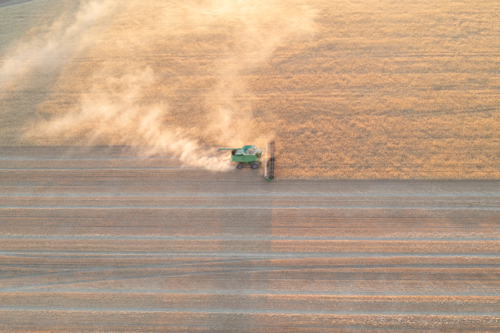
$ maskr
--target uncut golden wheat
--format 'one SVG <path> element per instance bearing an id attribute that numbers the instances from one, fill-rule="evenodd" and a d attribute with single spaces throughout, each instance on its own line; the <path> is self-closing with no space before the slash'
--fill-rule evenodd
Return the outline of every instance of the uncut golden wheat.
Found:
<path id="1" fill-rule="evenodd" d="M 4 83 L 0 101 L 2 116 L 0 145 L 151 144 L 158 140 L 174 142 L 161 145 L 177 153 L 186 144 L 213 147 L 256 143 L 260 145 L 274 137 L 278 151 L 278 176 L 285 178 L 500 178 L 500 78 L 499 71 L 500 27 L 497 23 L 500 6 L 493 1 L 398 1 L 339 1 L 249 1 L 244 4 L 220 1 L 174 1 L 167 3 L 130 0 L 117 7 L 95 9 L 92 24 L 77 26 L 83 30 L 77 34 L 54 34 L 54 21 L 67 28 L 75 25 L 73 13 L 85 11 L 74 0 L 48 6 L 44 16 L 42 7 L 50 2 L 41 1 L 0 8 L 3 63 L 16 56 L 17 43 L 59 38 L 65 41 L 43 66 L 26 69 Z M 124 108 L 118 114 L 127 120 L 106 127 L 106 112 L 93 113 L 104 101 L 112 108 Z M 151 114 L 156 109 L 151 126 L 161 122 L 157 136 L 136 128 L 137 119 Z"/>

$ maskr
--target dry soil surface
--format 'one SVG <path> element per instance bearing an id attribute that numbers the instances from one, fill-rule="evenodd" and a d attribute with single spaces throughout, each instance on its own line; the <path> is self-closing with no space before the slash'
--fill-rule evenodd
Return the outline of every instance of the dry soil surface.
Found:
<path id="1" fill-rule="evenodd" d="M 200 169 L 182 169 L 178 160 L 164 157 L 138 159 L 122 148 L 2 148 L 0 163 L 0 331 L 95 331 L 220 332 L 380 332 L 421 329 L 438 332 L 480 331 L 491 332 L 500 330 L 500 181 L 288 180 L 265 181 L 256 170 L 246 169 L 217 174 Z"/>

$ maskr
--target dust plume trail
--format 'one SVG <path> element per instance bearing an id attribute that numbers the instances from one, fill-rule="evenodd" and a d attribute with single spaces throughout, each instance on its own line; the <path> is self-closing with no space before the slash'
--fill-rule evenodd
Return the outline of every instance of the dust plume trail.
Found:
<path id="1" fill-rule="evenodd" d="M 253 121 L 253 108 L 250 98 L 241 98 L 250 93 L 244 78 L 246 73 L 250 73 L 270 59 L 277 48 L 297 39 L 301 40 L 314 35 L 315 26 L 313 20 L 316 14 L 315 10 L 300 1 L 242 1 L 219 0 L 209 3 L 202 11 L 192 13 L 192 22 L 203 22 L 207 26 L 223 25 L 227 34 L 231 35 L 229 46 L 219 61 L 217 65 L 221 69 L 218 74 L 219 82 L 210 96 L 212 101 L 210 116 L 213 120 L 210 124 L 209 131 L 216 134 L 226 142 L 236 142 L 232 145 L 240 145 L 254 137 L 255 133 L 249 130 Z M 272 138 L 273 133 L 264 133 L 263 140 L 256 140 L 264 142 Z"/>
<path id="2" fill-rule="evenodd" d="M 122 3 L 121 13 L 111 25 L 108 34 L 102 37 L 102 43 L 93 47 L 92 54 L 120 54 L 130 58 L 118 65 L 115 60 L 101 59 L 93 73 L 86 78 L 86 90 L 81 93 L 76 103 L 62 114 L 51 115 L 50 120 L 40 120 L 27 126 L 22 140 L 30 142 L 42 141 L 52 143 L 68 142 L 83 145 L 91 144 L 126 145 L 134 147 L 139 155 L 148 156 L 162 154 L 177 156 L 188 166 L 199 166 L 218 171 L 227 170 L 229 165 L 227 154 L 218 154 L 215 149 L 207 150 L 205 146 L 241 146 L 248 143 L 261 145 L 273 136 L 271 131 L 256 130 L 250 91 L 246 83 L 246 75 L 266 63 L 276 48 L 297 38 L 311 36 L 314 31 L 314 11 L 297 1 L 234 0 L 151 2 L 131 0 Z M 175 83 L 165 82 L 164 63 L 149 60 L 154 52 L 165 52 L 161 45 L 166 48 L 178 45 L 171 41 L 186 39 L 188 45 L 177 46 L 171 52 L 175 53 L 196 52 L 201 55 L 211 51 L 212 57 L 204 59 L 216 83 L 196 107 L 196 114 L 175 114 L 184 121 L 169 123 L 169 116 L 174 113 L 168 99 L 159 88 L 175 91 Z M 195 44 L 189 44 L 193 38 L 211 44 L 197 49 Z M 195 118 L 208 120 L 193 128 Z M 66 82 L 70 82 L 72 73 L 63 73 Z M 84 33 L 78 37 L 85 40 L 91 37 Z M 67 30 L 62 36 L 75 35 Z"/>
<path id="3" fill-rule="evenodd" d="M 90 92 L 82 94 L 80 103 L 73 111 L 55 119 L 38 123 L 30 129 L 28 136 L 37 137 L 55 137 L 61 140 L 79 138 L 81 144 L 98 144 L 104 142 L 109 145 L 125 145 L 134 148 L 139 155 L 148 156 L 167 153 L 179 157 L 185 165 L 201 167 L 215 171 L 223 171 L 229 168 L 228 157 L 211 155 L 204 151 L 198 142 L 187 136 L 181 128 L 173 130 L 165 128 L 164 119 L 168 111 L 167 106 L 162 104 L 143 102 L 142 96 L 143 90 L 156 84 L 157 79 L 150 67 L 140 71 L 128 73 L 120 77 L 106 77 L 104 83 L 93 87 Z M 96 74 L 96 78 L 103 79 L 101 74 Z"/>
<path id="4" fill-rule="evenodd" d="M 42 36 L 37 36 L 26 42 L 21 42 L 16 45 L 1 59 L 3 64 L 0 68 L 0 88 L 5 87 L 15 87 L 18 83 L 24 79 L 28 79 L 33 72 L 38 69 L 59 67 L 64 65 L 56 60 L 63 61 L 84 50 L 97 42 L 98 38 L 94 33 L 91 39 L 88 34 L 89 30 L 93 28 L 95 24 L 107 16 L 116 5 L 112 0 L 105 0 L 101 1 L 96 0 L 82 3 L 76 14 L 68 20 L 74 21 L 68 25 L 67 18 L 62 17 L 54 22 Z"/>

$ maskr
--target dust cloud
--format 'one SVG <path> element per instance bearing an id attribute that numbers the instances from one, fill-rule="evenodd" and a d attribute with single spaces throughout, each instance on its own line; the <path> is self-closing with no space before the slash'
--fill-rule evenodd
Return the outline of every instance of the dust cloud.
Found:
<path id="1" fill-rule="evenodd" d="M 20 42 L 13 46 L 2 59 L 2 65 L 0 69 L 0 87 L 5 89 L 9 87 L 14 88 L 23 81 L 29 80 L 35 71 L 41 71 L 62 66 L 64 62 L 77 55 L 97 42 L 95 31 L 91 31 L 96 24 L 103 24 L 102 19 L 108 15 L 116 6 L 111 0 L 105 1 L 91 1 L 82 3 L 76 13 L 72 15 L 65 13 L 50 26 L 41 28 L 38 34 L 34 35 L 27 41 Z"/>
<path id="2" fill-rule="evenodd" d="M 132 0 L 121 2 L 119 6 L 111 1 L 82 1 L 75 13 L 65 13 L 41 34 L 36 34 L 27 42 L 17 45 L 5 56 L 0 73 L 0 84 L 15 90 L 20 78 L 28 82 L 31 76 L 52 66 L 56 81 L 47 99 L 38 105 L 38 116 L 27 123 L 20 139 L 24 143 L 42 145 L 125 145 L 134 147 L 140 156 L 169 155 L 179 157 L 185 166 L 198 166 L 217 171 L 227 170 L 229 166 L 227 154 L 217 153 L 216 146 L 241 146 L 248 143 L 262 146 L 274 136 L 272 129 L 261 126 L 254 115 L 253 97 L 244 78 L 264 65 L 276 49 L 296 39 L 306 39 L 313 36 L 315 11 L 299 1 L 223 1 L 181 1 L 164 3 Z M 197 66 L 198 72 L 176 66 L 175 59 L 201 58 L 204 66 Z M 203 85 L 191 84 L 189 80 L 192 76 L 208 78 Z M 191 110 L 177 109 L 178 104 L 191 105 Z M 72 97 L 65 100 L 54 101 L 63 93 Z M 165 59 L 150 57 L 159 52 L 165 54 Z M 187 90 L 193 98 L 185 97 Z"/>

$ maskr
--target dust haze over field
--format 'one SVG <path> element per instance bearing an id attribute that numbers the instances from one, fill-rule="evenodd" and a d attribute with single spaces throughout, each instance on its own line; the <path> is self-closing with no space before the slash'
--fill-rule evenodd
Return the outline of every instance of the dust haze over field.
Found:
<path id="1" fill-rule="evenodd" d="M 227 166 L 227 156 L 217 155 L 216 146 L 263 145 L 269 139 L 276 140 L 279 153 L 277 175 L 286 178 L 500 178 L 500 93 L 499 65 L 500 27 L 495 23 L 500 13 L 500 6 L 497 2 L 365 1 L 356 2 L 302 1 L 121 1 L 52 1 L 41 0 L 0 8 L 0 79 L 1 145 L 132 145 L 140 155 L 179 155 L 185 164 L 223 171 Z"/>
<path id="2" fill-rule="evenodd" d="M 246 92 L 246 81 L 241 79 L 241 73 L 255 69 L 269 58 L 278 45 L 295 36 L 312 33 L 312 16 L 307 7 L 294 3 L 288 3 L 288 16 L 282 16 L 283 4 L 271 1 L 244 1 L 182 2 L 171 4 L 152 4 L 145 10 L 143 1 L 126 1 L 118 6 L 111 1 L 87 1 L 80 4 L 73 19 L 63 23 L 61 19 L 56 20 L 44 34 L 32 36 L 28 43 L 22 43 L 6 54 L 0 75 L 3 86 L 17 88 L 17 81 L 25 80 L 48 67 L 55 67 L 57 78 L 47 100 L 36 106 L 50 115 L 47 119 L 36 119 L 25 127 L 21 142 L 40 144 L 64 144 L 69 142 L 82 145 L 91 144 L 128 145 L 137 147 L 141 155 L 164 154 L 178 154 L 187 165 L 204 166 L 216 170 L 228 168 L 227 157 L 212 151 L 204 152 L 201 145 L 241 146 L 250 141 L 263 145 L 273 135 L 271 130 L 264 131 L 255 122 L 251 103 L 240 96 Z M 172 122 L 170 99 L 162 93 L 171 89 L 176 96 L 185 93 L 176 91 L 177 79 L 171 73 L 172 69 L 151 62 L 149 55 L 163 43 L 175 43 L 177 47 L 196 47 L 202 36 L 219 30 L 221 42 L 209 43 L 204 48 L 217 47 L 207 66 L 213 74 L 208 95 L 193 90 L 193 98 L 202 98 L 190 113 Z M 61 107 L 55 105 L 50 96 L 62 93 L 74 85 L 75 76 L 83 82 L 76 99 Z M 81 67 L 77 59 L 84 54 L 92 59 L 92 71 Z M 114 53 L 137 60 L 124 63 L 113 58 Z M 179 58 L 188 58 L 183 49 Z M 53 64 L 53 58 L 60 59 L 61 63 Z M 84 72 L 81 76 L 75 75 L 75 70 Z"/>

